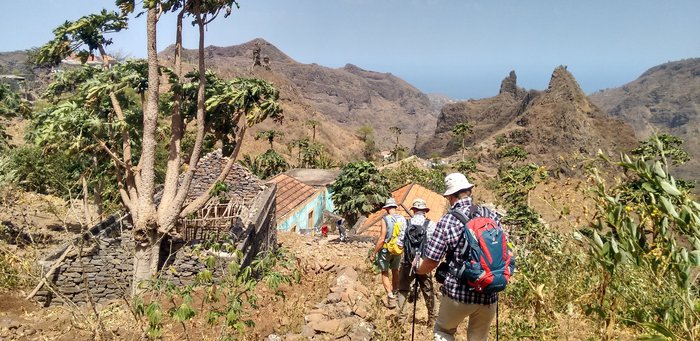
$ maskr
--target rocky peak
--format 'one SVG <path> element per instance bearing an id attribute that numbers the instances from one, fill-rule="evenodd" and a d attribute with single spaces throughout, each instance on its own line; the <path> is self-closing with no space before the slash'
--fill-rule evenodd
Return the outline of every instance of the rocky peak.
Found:
<path id="1" fill-rule="evenodd" d="M 559 66 L 554 69 L 547 89 L 541 97 L 540 104 L 557 103 L 561 105 L 567 103 L 571 104 L 573 110 L 585 113 L 590 113 L 595 110 L 585 94 L 572 74 L 568 71 L 566 66 Z"/>
<path id="2" fill-rule="evenodd" d="M 517 99 L 523 98 L 526 93 L 526 90 L 517 86 L 517 76 L 514 70 L 512 70 L 507 77 L 503 79 L 500 86 L 499 95 L 507 94 L 512 96 Z"/>
<path id="3" fill-rule="evenodd" d="M 517 90 L 517 76 L 514 70 L 512 70 L 506 78 L 504 78 L 502 82 L 500 87 L 499 94 L 508 93 L 515 94 Z"/>

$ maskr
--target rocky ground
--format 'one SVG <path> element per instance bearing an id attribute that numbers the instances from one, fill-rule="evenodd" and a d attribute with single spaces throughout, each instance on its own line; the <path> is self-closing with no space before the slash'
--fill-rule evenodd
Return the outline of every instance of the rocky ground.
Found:
<path id="1" fill-rule="evenodd" d="M 250 312 L 255 325 L 246 329 L 240 336 L 246 340 L 393 340 L 410 338 L 411 320 L 399 325 L 397 311 L 385 308 L 382 300 L 385 296 L 378 275 L 367 260 L 367 254 L 373 245 L 371 241 L 352 236 L 349 242 L 340 243 L 337 236 L 331 235 L 326 238 L 280 233 L 278 237 L 281 246 L 296 257 L 297 268 L 303 273 L 301 283 L 282 286 L 283 296 L 277 295 L 265 285 L 259 285 L 256 293 L 259 298 L 258 309 Z M 23 298 L 31 287 L 11 292 L 0 293 L 0 340 L 94 340 L 92 331 L 95 326 L 94 312 L 88 306 L 78 307 L 67 306 L 48 308 L 41 308 Z M 141 334 L 123 300 L 116 300 L 96 307 L 106 330 L 107 339 L 122 340 L 141 339 Z M 163 339 L 185 339 L 186 335 L 193 339 L 216 339 L 218 333 L 206 324 L 202 315 L 202 321 L 194 319 L 186 334 L 177 323 L 165 324 Z M 424 304 L 421 299 L 417 306 L 416 339 L 430 339 L 430 327 L 426 326 L 427 316 Z"/>

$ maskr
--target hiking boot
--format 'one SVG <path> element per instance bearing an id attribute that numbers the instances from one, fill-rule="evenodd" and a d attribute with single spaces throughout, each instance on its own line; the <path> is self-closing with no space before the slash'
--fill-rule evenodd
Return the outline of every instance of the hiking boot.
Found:
<path id="1" fill-rule="evenodd" d="M 387 301 L 386 306 L 387 308 L 392 309 L 396 308 L 397 304 L 397 300 L 396 296 L 392 296 L 394 297 L 387 297 Z"/>

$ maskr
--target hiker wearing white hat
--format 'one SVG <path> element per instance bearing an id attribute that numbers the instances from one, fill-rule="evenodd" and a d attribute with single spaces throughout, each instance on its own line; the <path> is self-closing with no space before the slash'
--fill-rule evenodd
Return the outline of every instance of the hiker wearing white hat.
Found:
<path id="1" fill-rule="evenodd" d="M 459 324 L 469 317 L 467 332 L 467 340 L 487 340 L 490 326 L 496 314 L 498 294 L 477 292 L 467 284 L 458 280 L 451 272 L 451 267 L 443 277 L 442 264 L 435 275 L 439 282 L 444 281 L 438 315 L 435 322 L 434 331 L 435 340 L 453 340 Z M 436 268 L 442 259 L 446 257 L 448 262 L 443 264 L 461 264 L 465 261 L 463 251 L 465 247 L 465 226 L 453 212 L 460 211 L 465 217 L 469 217 L 472 209 L 472 191 L 474 187 L 463 174 L 453 173 L 446 176 L 444 196 L 448 199 L 452 209 L 441 218 L 432 237 L 426 244 L 422 255 L 417 265 L 416 274 L 428 274 Z M 490 218 L 500 219 L 494 216 Z"/>
<path id="2" fill-rule="evenodd" d="M 375 262 L 381 272 L 382 283 L 387 295 L 387 301 L 386 306 L 391 309 L 396 308 L 396 291 L 398 287 L 399 271 L 401 256 L 401 252 L 394 251 L 394 247 L 390 253 L 390 246 L 394 246 L 398 247 L 398 237 L 407 224 L 406 219 L 400 214 L 397 211 L 398 204 L 394 198 L 387 199 L 383 208 L 386 212 L 381 222 L 381 230 L 376 242 L 375 247 L 370 257 L 370 261 Z M 391 270 L 391 279 L 388 277 Z M 402 251 L 400 247 L 398 251 Z"/>
<path id="3" fill-rule="evenodd" d="M 417 282 L 416 284 L 420 289 L 423 295 L 428 313 L 428 325 L 432 325 L 435 315 L 435 298 L 431 273 L 425 274 L 417 275 L 412 267 L 412 263 L 423 251 L 424 244 L 430 239 L 436 228 L 436 223 L 427 218 L 426 215 L 430 210 L 425 200 L 416 197 L 413 201 L 411 208 L 412 216 L 405 231 L 400 237 L 401 246 L 404 247 L 404 254 L 402 259 L 399 277 L 398 291 L 399 297 L 398 296 L 399 315 L 402 321 L 406 319 L 405 306 L 411 296 L 410 293 L 412 283 Z M 418 288 L 414 286 L 413 300 L 417 299 L 417 292 Z"/>

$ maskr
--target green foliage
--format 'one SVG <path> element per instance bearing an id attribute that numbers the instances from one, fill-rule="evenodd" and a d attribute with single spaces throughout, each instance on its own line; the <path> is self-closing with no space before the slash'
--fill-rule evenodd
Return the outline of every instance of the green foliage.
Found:
<path id="1" fill-rule="evenodd" d="M 362 152 L 362 156 L 365 161 L 374 161 L 379 151 L 378 147 L 376 145 L 373 128 L 367 125 L 362 125 L 356 132 L 361 141 L 365 143 Z"/>
<path id="2" fill-rule="evenodd" d="M 468 159 L 461 160 L 457 162 L 452 165 L 457 171 L 467 176 L 471 174 L 476 173 L 477 171 L 476 164 L 477 166 L 477 160 L 473 158 L 466 158 Z"/>
<path id="3" fill-rule="evenodd" d="M 264 139 L 266 139 L 270 145 L 270 150 L 274 150 L 274 145 L 273 143 L 275 138 L 284 136 L 284 133 L 280 131 L 272 130 L 265 130 L 267 131 L 262 131 L 257 133 L 255 136 L 255 140 Z"/>
<path id="4" fill-rule="evenodd" d="M 662 327 L 680 339 L 696 339 L 700 334 L 697 291 L 698 279 L 693 277 L 700 267 L 700 203 L 696 202 L 686 189 L 678 186 L 675 178 L 669 173 L 668 144 L 655 136 L 636 150 L 640 151 L 634 159 L 622 154 L 619 163 L 603 158 L 606 163 L 620 167 L 624 171 L 614 184 L 610 186 L 597 168 L 592 169 L 592 177 L 596 186 L 593 191 L 598 213 L 591 226 L 593 230 L 589 242 L 593 259 L 605 275 L 600 287 L 598 302 L 590 308 L 608 321 L 614 320 L 619 313 L 626 319 L 640 324 L 655 323 L 657 333 Z M 624 301 L 621 297 L 629 297 L 631 288 L 640 288 L 641 294 L 669 292 L 663 296 L 676 301 L 660 302 L 656 305 L 649 305 L 646 298 L 637 300 L 639 305 Z M 629 272 L 639 273 L 639 285 L 630 285 Z"/>
<path id="5" fill-rule="evenodd" d="M 0 118 L 29 117 L 31 113 L 31 105 L 16 92 L 12 90 L 8 84 L 0 83 Z M 0 126 L 0 151 L 6 149 L 8 145 L 7 141 L 9 137 L 5 131 L 5 125 L 3 122 Z"/>
<path id="6" fill-rule="evenodd" d="M 474 126 L 468 122 L 464 122 L 458 124 L 454 126 L 451 132 L 455 137 L 459 138 L 460 145 L 460 149 L 462 154 L 462 158 L 464 161 L 465 141 L 467 136 L 472 134 Z"/>
<path id="7" fill-rule="evenodd" d="M 690 160 L 689 154 L 682 148 L 683 140 L 675 136 L 667 134 L 661 134 L 657 136 L 653 136 L 648 140 L 644 142 L 638 147 L 631 151 L 631 154 L 647 161 L 666 159 L 670 159 L 673 165 L 680 165 Z"/>
<path id="8" fill-rule="evenodd" d="M 292 153 L 294 149 L 297 149 L 297 160 L 298 162 L 297 167 L 302 168 L 314 168 L 323 169 L 332 168 L 337 166 L 335 162 L 331 157 L 323 144 L 311 141 L 308 137 L 305 137 L 291 141 L 286 145 L 290 153 Z"/>
<path id="9" fill-rule="evenodd" d="M 210 195 L 213 197 L 218 196 L 223 199 L 225 200 L 226 198 L 226 193 L 227 193 L 229 189 L 227 183 L 223 181 L 217 181 L 211 190 Z"/>
<path id="10" fill-rule="evenodd" d="M 389 184 L 389 189 L 396 189 L 408 183 L 416 183 L 434 191 L 440 193 L 444 192 L 444 178 L 446 174 L 443 170 L 435 169 L 425 169 L 417 167 L 413 162 L 400 162 L 399 166 L 389 169 L 381 170 L 381 175 L 387 179 Z"/>
<path id="11" fill-rule="evenodd" d="M 502 160 L 515 163 L 525 160 L 527 158 L 528 154 L 522 147 L 518 146 L 509 146 L 501 148 L 498 152 L 497 157 Z"/>
<path id="12" fill-rule="evenodd" d="M 529 230 L 541 225 L 539 216 L 529 205 L 529 194 L 536 186 L 540 182 L 546 179 L 548 176 L 546 169 L 535 164 L 528 164 L 520 167 L 512 166 L 499 169 L 497 181 L 497 187 L 496 191 L 499 196 L 508 210 L 508 213 L 504 219 L 505 223 L 515 226 L 519 230 Z"/>
<path id="13" fill-rule="evenodd" d="M 6 182 L 15 184 L 27 191 L 64 196 L 68 194 L 68 190 L 78 180 L 82 167 L 64 153 L 54 153 L 50 154 L 46 153 L 40 148 L 30 145 L 25 145 L 11 150 L 0 158 L 0 173 Z"/>
<path id="14" fill-rule="evenodd" d="M 557 315 L 572 315 L 575 302 L 585 295 L 592 286 L 590 277 L 585 273 L 589 266 L 580 247 L 570 238 L 551 227 L 543 223 L 539 213 L 529 205 L 529 194 L 539 183 L 548 177 L 545 169 L 535 164 L 516 165 L 509 164 L 500 167 L 497 179 L 493 182 L 495 191 L 508 212 L 502 221 L 509 229 L 509 239 L 512 243 L 516 259 L 517 269 L 512 282 L 504 293 L 502 300 L 513 310 L 509 315 L 513 317 L 505 320 L 503 329 L 505 338 L 554 339 L 560 338 Z"/>
<path id="15" fill-rule="evenodd" d="M 372 163 L 365 161 L 346 164 L 342 169 L 340 174 L 335 182 L 331 187 L 333 193 L 332 198 L 338 213 L 342 215 L 348 222 L 351 227 L 361 215 L 371 212 L 378 206 L 384 202 L 390 195 L 388 180 L 382 176 Z"/>
<path id="16" fill-rule="evenodd" d="M 56 65 L 60 64 L 61 60 L 73 53 L 77 53 L 84 64 L 95 50 L 102 49 L 112 43 L 111 39 L 105 37 L 106 34 L 117 32 L 127 28 L 128 24 L 126 16 L 115 12 L 103 10 L 98 14 L 93 14 L 85 16 L 75 21 L 67 21 L 54 30 L 54 39 L 41 47 L 35 57 L 34 62 L 39 65 Z"/>
<path id="17" fill-rule="evenodd" d="M 171 320 L 180 324 L 189 340 L 188 328 L 198 328 L 201 324 L 193 320 L 200 315 L 210 327 L 220 331 L 219 339 L 235 338 L 245 334 L 246 327 L 255 325 L 251 318 L 257 306 L 256 286 L 263 282 L 279 296 L 285 298 L 280 288 L 283 284 L 289 285 L 300 282 L 301 274 L 295 266 L 295 259 L 284 249 L 261 252 L 253 261 L 250 266 L 243 267 L 240 262 L 244 259 L 243 254 L 232 244 L 225 242 L 206 242 L 197 245 L 193 252 L 199 257 L 206 267 L 196 274 L 194 282 L 184 285 L 177 285 L 162 278 L 149 282 L 143 297 L 151 297 L 150 303 L 145 304 L 142 297 L 136 297 L 132 306 L 136 316 L 147 319 L 146 332 L 149 338 L 154 339 L 162 337 L 164 333 L 163 329 Z M 214 256 L 222 252 L 235 255 L 231 261 Z M 196 294 L 203 299 L 200 305 L 194 306 L 192 297 Z M 162 307 L 163 298 L 167 303 L 167 310 Z"/>
<path id="18" fill-rule="evenodd" d="M 503 134 L 499 134 L 501 135 L 496 136 L 495 140 L 495 144 L 497 148 L 499 148 L 505 145 L 508 141 L 507 137 Z"/>
<path id="19" fill-rule="evenodd" d="M 244 155 L 242 160 L 239 161 L 243 166 L 247 168 L 260 179 L 266 179 L 289 170 L 289 163 L 280 155 L 271 149 L 260 155 L 256 156 Z"/>
<path id="20" fill-rule="evenodd" d="M 373 139 L 374 137 L 374 132 L 373 128 L 367 125 L 364 125 L 357 129 L 357 134 L 361 141 L 366 142 L 369 140 L 367 139 Z"/>

